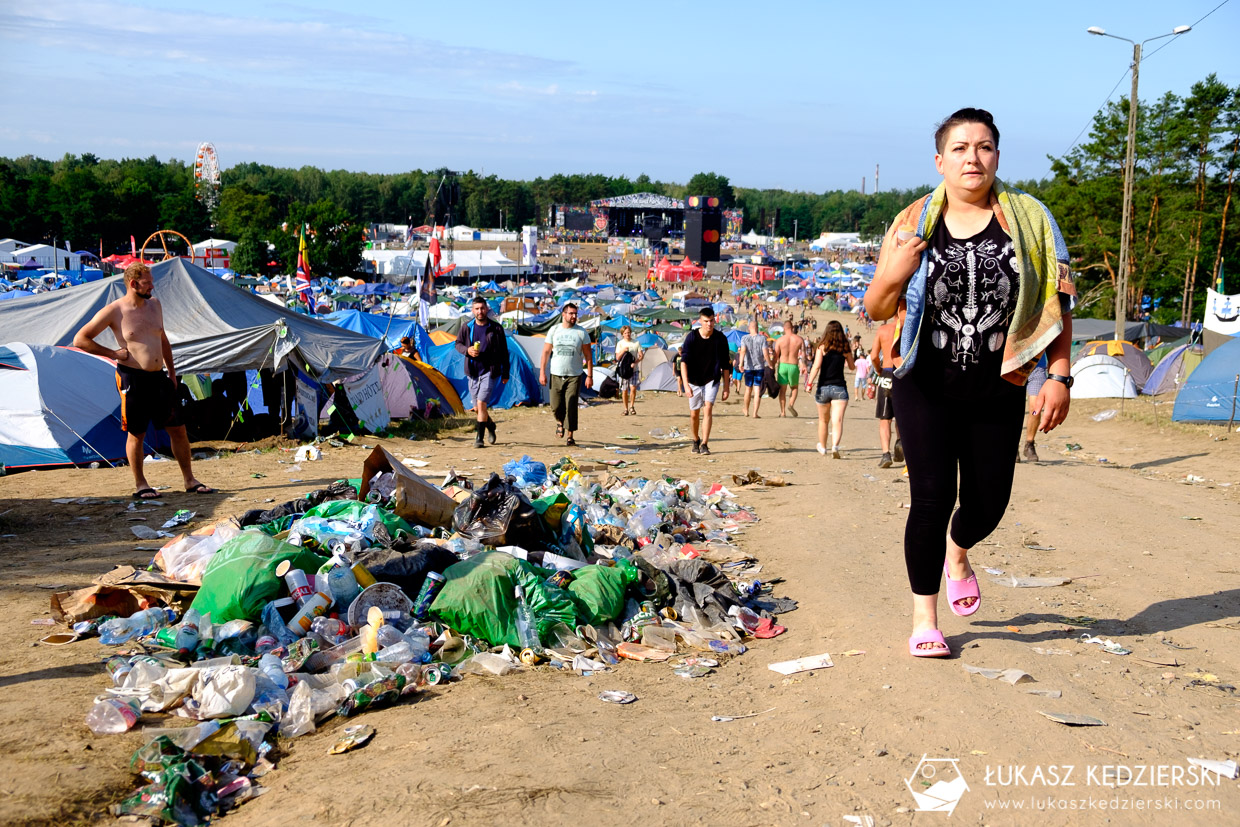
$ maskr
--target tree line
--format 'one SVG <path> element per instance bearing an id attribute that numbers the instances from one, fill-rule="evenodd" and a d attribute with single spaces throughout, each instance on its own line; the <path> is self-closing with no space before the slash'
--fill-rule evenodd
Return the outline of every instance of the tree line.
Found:
<path id="1" fill-rule="evenodd" d="M 111 160 L 85 154 L 51 161 L 33 157 L 0 158 L 0 233 L 31 242 L 69 239 L 76 249 L 128 251 L 131 235 L 140 240 L 156 229 L 176 229 L 192 239 L 214 235 L 239 241 L 233 264 L 244 272 L 264 271 L 273 255 L 281 273 L 295 267 L 298 227 L 308 225 L 309 256 L 316 273 L 335 276 L 353 272 L 361 253 L 367 223 L 428 224 L 446 169 L 380 174 L 303 167 L 294 170 L 246 161 L 223 171 L 219 204 L 210 214 L 195 197 L 193 165 L 154 158 Z M 1128 307 L 1140 308 L 1146 298 L 1153 318 L 1162 322 L 1199 317 L 1206 288 L 1229 257 L 1240 272 L 1234 232 L 1227 234 L 1240 138 L 1240 89 L 1230 89 L 1212 74 L 1181 96 L 1169 92 L 1155 102 L 1138 104 Z M 453 176 L 460 190 L 451 221 L 477 227 L 545 225 L 551 207 L 646 191 L 678 198 L 693 194 L 718 196 L 725 207 L 745 210 L 744 229 L 807 240 L 823 232 L 859 232 L 863 238 L 880 237 L 897 211 L 931 188 L 865 194 L 839 190 L 816 193 L 734 186 L 725 175 L 702 171 L 683 183 L 595 174 L 559 174 L 524 182 L 468 171 Z M 1042 199 L 1058 219 L 1069 246 L 1082 295 L 1079 315 L 1112 315 L 1118 262 L 1128 101 L 1122 98 L 1096 113 L 1086 140 L 1052 162 L 1049 179 L 1012 183 Z"/>

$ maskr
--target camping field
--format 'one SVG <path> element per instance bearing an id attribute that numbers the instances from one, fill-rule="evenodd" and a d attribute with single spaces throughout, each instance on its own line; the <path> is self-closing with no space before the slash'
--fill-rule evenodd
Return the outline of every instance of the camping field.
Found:
<path id="1" fill-rule="evenodd" d="M 953 658 L 916 662 L 907 653 L 909 599 L 900 544 L 909 489 L 900 467 L 881 470 L 872 403 L 854 400 L 847 412 L 841 461 L 817 455 L 811 401 L 800 402 L 800 418 L 779 419 L 777 402 L 764 401 L 761 422 L 744 418 L 735 399 L 720 406 L 709 459 L 690 454 L 686 440 L 659 441 L 648 434 L 655 427 L 687 429 L 686 405 L 673 394 L 645 394 L 636 417 L 622 417 L 616 401 L 583 409 L 576 459 L 615 458 L 611 445 L 639 449 L 624 476 L 662 474 L 727 483 L 750 469 L 783 475 L 789 487 L 737 489 L 762 519 L 737 540 L 800 608 L 779 618 L 788 630 L 696 681 L 675 677 L 667 664 L 623 663 L 611 673 L 582 678 L 545 667 L 502 678 L 472 677 L 362 718 L 378 732 L 367 748 L 336 757 L 326 754 L 345 724 L 337 719 L 283 746 L 277 769 L 261 779 L 270 792 L 226 818 L 238 824 L 661 824 L 666 823 L 845 824 L 844 816 L 872 816 L 877 824 L 915 824 L 941 816 L 915 813 L 921 759 L 953 759 L 967 786 L 956 811 L 966 824 L 1222 824 L 1240 817 L 1237 781 L 1177 786 L 1098 785 L 1110 768 L 1186 765 L 1188 757 L 1235 760 L 1240 752 L 1240 545 L 1237 541 L 1240 433 L 1168 424 L 1170 406 L 1130 401 L 1109 421 L 1091 418 L 1119 401 L 1078 402 L 1065 426 L 1039 440 L 1040 463 L 1018 465 L 1012 501 L 1001 528 L 972 554 L 982 584 L 983 608 L 969 619 L 940 615 Z M 214 453 L 196 464 L 199 478 L 223 491 L 215 497 L 179 494 L 172 462 L 148 466 L 152 484 L 174 486 L 153 512 L 129 513 L 127 468 L 22 473 L 0 479 L 0 639 L 0 820 L 7 824 L 111 823 L 106 807 L 136 788 L 127 766 L 139 735 L 93 736 L 82 719 L 108 683 L 97 638 L 58 648 L 43 646 L 51 592 L 81 587 L 119 563 L 144 567 L 153 553 L 130 532 L 135 515 L 155 527 L 179 508 L 195 510 L 199 523 L 288 499 L 340 477 L 357 476 L 368 447 L 325 448 L 322 461 L 294 465 L 291 447 Z M 546 408 L 498 412 L 500 444 L 477 451 L 463 427 L 421 439 L 380 441 L 400 457 L 425 459 L 430 476 L 452 467 L 480 479 L 522 453 L 550 463 L 561 455 Z M 768 663 L 830 652 L 835 666 L 786 678 L 767 669 Z M 1072 789 L 1012 776 L 1012 767 L 1075 767 Z M 1047 800 L 1094 800 L 1093 811 L 1009 812 Z M 1013 685 L 966 672 L 965 666 L 1026 671 L 1034 680 Z M 994 582 L 1011 577 L 1069 578 L 1053 588 L 1011 588 Z M 1106 726 L 1069 727 L 1038 713 L 1088 714 Z M 608 688 L 634 692 L 640 700 L 621 707 L 597 699 Z M 1132 652 L 1119 656 L 1080 640 L 1082 634 L 1113 641 Z"/>

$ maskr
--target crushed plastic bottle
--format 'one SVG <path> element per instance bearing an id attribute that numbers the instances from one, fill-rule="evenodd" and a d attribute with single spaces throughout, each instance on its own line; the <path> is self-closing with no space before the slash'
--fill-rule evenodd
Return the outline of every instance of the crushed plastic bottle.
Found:
<path id="1" fill-rule="evenodd" d="M 99 629 L 101 642 L 106 645 L 115 646 L 137 638 L 146 636 L 175 621 L 177 616 L 174 609 L 161 607 L 154 607 L 134 614 L 127 618 L 118 618 L 101 625 Z"/>
<path id="2" fill-rule="evenodd" d="M 289 680 L 283 669 L 283 663 L 280 658 L 273 654 L 267 653 L 260 658 L 257 669 L 269 678 L 274 685 L 281 689 L 287 689 L 289 685 Z"/>
<path id="3" fill-rule="evenodd" d="M 523 587 L 518 584 L 515 588 L 515 594 L 517 601 L 514 620 L 518 637 L 522 648 L 528 648 L 539 654 L 543 650 L 538 636 L 536 622 L 532 609 L 526 601 Z"/>
<path id="4" fill-rule="evenodd" d="M 96 703 L 86 717 L 85 722 L 92 732 L 99 734 L 117 734 L 125 732 L 132 728 L 141 715 L 141 704 L 138 698 L 131 697 L 108 697 Z"/>

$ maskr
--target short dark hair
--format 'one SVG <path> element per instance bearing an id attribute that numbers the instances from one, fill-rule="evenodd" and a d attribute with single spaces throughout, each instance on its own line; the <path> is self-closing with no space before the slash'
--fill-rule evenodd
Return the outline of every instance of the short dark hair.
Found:
<path id="1" fill-rule="evenodd" d="M 475 296 L 472 302 L 475 305 L 479 304 L 488 305 L 486 299 L 480 296 Z"/>
<path id="2" fill-rule="evenodd" d="M 934 136 L 936 151 L 941 154 L 943 150 L 947 133 L 957 125 L 968 123 L 978 123 L 987 126 L 992 135 L 996 151 L 999 147 L 1000 133 L 994 122 L 992 114 L 986 110 L 977 108 L 967 107 L 958 110 L 942 121 L 937 127 Z"/>
<path id="3" fill-rule="evenodd" d="M 563 306 L 562 311 L 571 308 L 577 311 L 578 307 L 577 304 L 573 302 L 568 302 Z"/>
<path id="4" fill-rule="evenodd" d="M 715 315 L 714 308 L 708 305 L 702 307 L 699 312 L 699 316 L 702 318 L 709 318 L 713 319 Z"/>

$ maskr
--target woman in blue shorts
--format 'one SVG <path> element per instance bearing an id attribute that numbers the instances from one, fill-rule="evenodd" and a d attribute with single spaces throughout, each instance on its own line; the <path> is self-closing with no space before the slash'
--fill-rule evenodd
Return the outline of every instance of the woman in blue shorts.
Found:
<path id="1" fill-rule="evenodd" d="M 842 326 L 838 321 L 831 320 L 827 323 L 822 337 L 816 345 L 814 360 L 805 387 L 807 393 L 814 389 L 818 410 L 818 452 L 825 455 L 829 428 L 830 433 L 831 455 L 833 459 L 840 459 L 839 445 L 842 435 L 843 419 L 849 398 L 844 372 L 845 364 L 850 369 L 855 368 L 855 361 Z"/>

